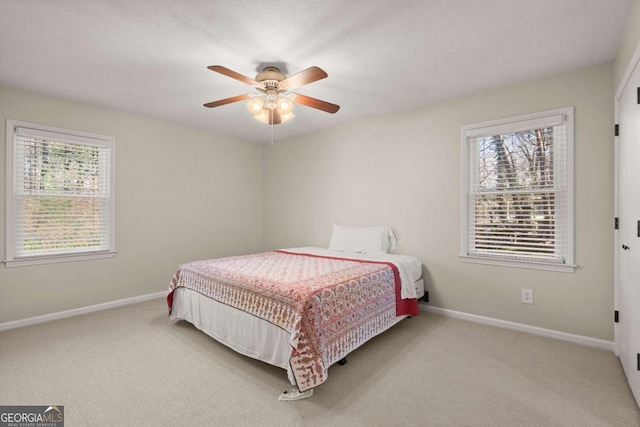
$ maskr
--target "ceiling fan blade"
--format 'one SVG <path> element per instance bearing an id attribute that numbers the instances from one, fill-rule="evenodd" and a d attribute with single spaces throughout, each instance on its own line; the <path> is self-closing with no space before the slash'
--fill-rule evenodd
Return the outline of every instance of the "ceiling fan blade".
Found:
<path id="1" fill-rule="evenodd" d="M 212 108 L 232 103 L 244 100 L 248 98 L 252 95 L 246 94 L 243 95 L 240 95 L 208 103 L 204 104 L 204 107 L 211 108 Z"/>
<path id="2" fill-rule="evenodd" d="M 214 65 L 206 67 L 211 70 L 240 81 L 247 84 L 254 86 L 259 83 L 253 79 L 252 79 L 234 71 L 222 66 L 217 65 Z"/>
<path id="3" fill-rule="evenodd" d="M 326 72 L 318 67 L 313 66 L 285 79 L 279 82 L 278 88 L 284 90 L 291 90 L 310 83 L 326 78 L 328 76 Z"/>
<path id="4" fill-rule="evenodd" d="M 299 104 L 324 111 L 332 114 L 337 112 L 341 107 L 338 105 L 300 94 L 296 94 L 294 101 Z"/>

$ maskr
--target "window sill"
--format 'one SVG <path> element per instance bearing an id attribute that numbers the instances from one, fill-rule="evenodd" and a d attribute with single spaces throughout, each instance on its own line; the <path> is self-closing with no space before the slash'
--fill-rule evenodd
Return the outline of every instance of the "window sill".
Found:
<path id="1" fill-rule="evenodd" d="M 569 273 L 574 273 L 578 265 L 570 264 L 563 264 L 539 262 L 530 261 L 514 260 L 501 259 L 464 255 L 460 255 L 461 262 L 479 264 L 510 267 L 515 268 L 530 269 L 551 271 Z"/>
<path id="2" fill-rule="evenodd" d="M 24 258 L 4 261 L 6 267 L 15 267 L 45 264 L 67 262 L 108 258 L 114 257 L 117 252 L 101 252 L 99 253 L 73 254 L 69 255 L 47 256 Z"/>

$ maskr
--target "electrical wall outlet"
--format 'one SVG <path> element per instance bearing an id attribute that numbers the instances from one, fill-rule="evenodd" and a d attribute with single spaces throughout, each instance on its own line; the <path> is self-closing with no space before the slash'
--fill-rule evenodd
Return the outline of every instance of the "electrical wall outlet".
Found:
<path id="1" fill-rule="evenodd" d="M 528 289 L 522 288 L 521 291 L 521 302 L 527 304 L 533 304 L 533 291 L 532 289 Z"/>

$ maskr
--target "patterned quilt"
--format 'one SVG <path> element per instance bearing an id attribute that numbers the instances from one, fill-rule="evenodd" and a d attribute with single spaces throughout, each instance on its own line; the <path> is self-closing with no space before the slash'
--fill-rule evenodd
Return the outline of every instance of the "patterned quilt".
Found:
<path id="1" fill-rule="evenodd" d="M 397 267 L 391 263 L 353 260 L 279 251 L 194 262 L 182 265 L 170 282 L 167 302 L 171 313 L 174 289 L 186 287 L 225 304 L 250 313 L 283 328 L 291 334 L 291 368 L 300 391 L 308 390 L 324 382 L 327 378 L 329 367 L 366 341 L 393 325 L 396 315 L 418 314 L 417 300 L 400 300 L 400 282 Z"/>

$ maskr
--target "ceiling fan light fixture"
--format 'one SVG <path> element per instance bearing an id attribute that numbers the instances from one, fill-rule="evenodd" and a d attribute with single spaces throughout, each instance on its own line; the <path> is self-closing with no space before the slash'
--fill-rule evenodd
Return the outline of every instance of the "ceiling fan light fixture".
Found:
<path id="1" fill-rule="evenodd" d="M 286 96 L 279 96 L 277 102 L 278 109 L 281 114 L 282 116 L 291 112 L 293 108 L 293 102 Z"/>
<path id="2" fill-rule="evenodd" d="M 261 114 L 264 108 L 264 100 L 260 97 L 254 97 L 247 103 L 247 107 L 252 114 L 257 115 Z"/>
<path id="3" fill-rule="evenodd" d="M 294 104 L 299 104 L 333 114 L 339 110 L 340 106 L 307 96 L 288 92 L 310 83 L 326 78 L 328 74 L 318 67 L 314 66 L 288 77 L 280 72 L 277 67 L 267 66 L 256 76 L 255 80 L 222 66 L 213 65 L 206 68 L 254 87 L 259 93 L 239 95 L 204 104 L 204 107 L 213 108 L 248 99 L 247 108 L 258 121 L 272 125 L 279 124 L 289 120 L 294 117 L 292 112 Z"/>
<path id="4" fill-rule="evenodd" d="M 281 118 L 282 122 L 285 122 L 296 116 L 291 112 L 288 113 L 284 114 L 281 115 Z"/>
<path id="5" fill-rule="evenodd" d="M 255 119 L 262 123 L 269 124 L 270 124 L 270 119 L 269 121 L 270 115 L 272 110 L 270 110 L 266 108 L 264 108 L 260 114 L 253 115 Z M 284 113 L 280 115 L 280 123 L 283 123 L 291 119 L 296 116 L 291 112 L 287 113 Z"/>
<path id="6" fill-rule="evenodd" d="M 278 106 L 277 99 L 278 101 L 278 96 L 275 94 L 267 94 L 265 97 L 265 108 L 267 108 L 273 110 L 277 108 Z"/>

